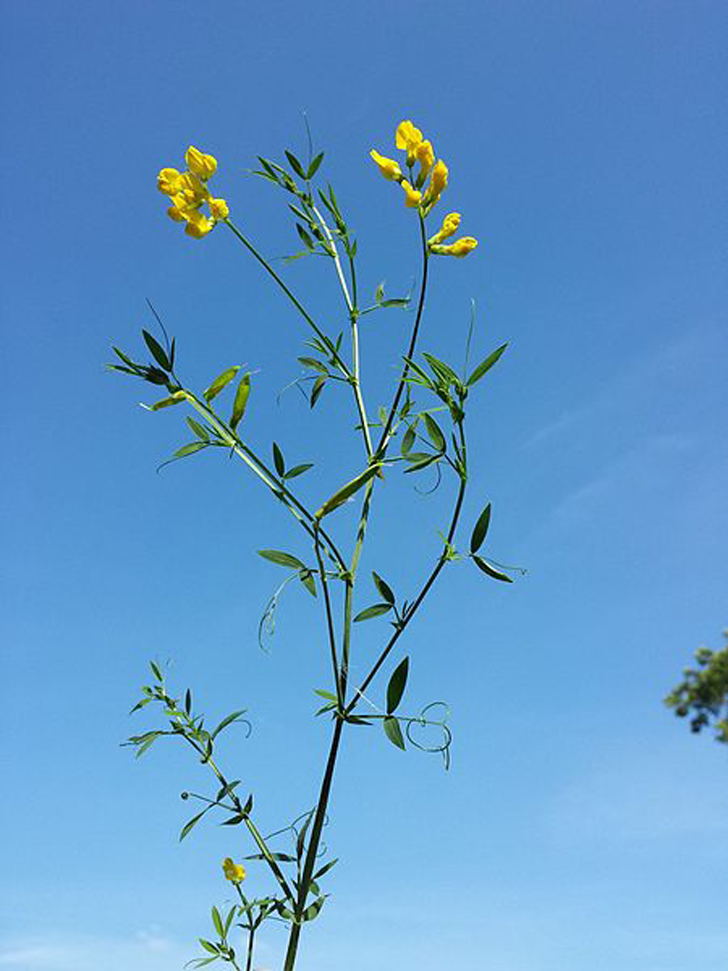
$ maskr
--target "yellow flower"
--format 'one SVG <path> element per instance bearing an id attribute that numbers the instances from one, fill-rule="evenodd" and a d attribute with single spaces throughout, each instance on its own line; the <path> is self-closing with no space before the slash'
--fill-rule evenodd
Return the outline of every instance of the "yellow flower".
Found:
<path id="1" fill-rule="evenodd" d="M 433 206 L 439 199 L 441 194 L 447 186 L 449 173 L 446 165 L 442 160 L 438 160 L 432 171 L 430 183 L 426 193 L 426 202 L 429 207 Z"/>
<path id="2" fill-rule="evenodd" d="M 242 865 L 233 863 L 235 862 L 229 857 L 224 859 L 222 866 L 226 879 L 236 885 L 242 882 L 246 876 L 246 870 Z"/>
<path id="3" fill-rule="evenodd" d="M 430 246 L 441 243 L 455 234 L 459 226 L 461 219 L 461 214 L 454 212 L 444 216 L 442 227 L 434 236 L 430 238 L 428 242 Z"/>
<path id="4" fill-rule="evenodd" d="M 177 190 L 177 185 L 182 174 L 176 168 L 164 168 L 159 173 L 157 179 L 157 185 L 160 191 L 168 195 L 173 195 Z"/>
<path id="5" fill-rule="evenodd" d="M 417 185 L 420 186 L 425 182 L 427 176 L 435 161 L 434 151 L 431 142 L 426 139 L 418 145 L 415 151 L 416 157 L 420 164 L 420 172 L 417 179 Z"/>
<path id="6" fill-rule="evenodd" d="M 400 181 L 402 177 L 402 173 L 398 164 L 395 160 L 380 155 L 376 150 L 371 150 L 370 155 L 379 168 L 380 172 L 387 180 Z"/>
<path id="7" fill-rule="evenodd" d="M 395 142 L 397 149 L 406 150 L 408 154 L 408 164 L 412 164 L 417 147 L 422 141 L 422 132 L 414 126 L 410 120 L 406 120 L 401 122 L 396 131 Z"/>
<path id="8" fill-rule="evenodd" d="M 212 156 L 203 153 L 193 146 L 189 146 L 185 156 L 185 160 L 190 171 L 195 175 L 204 181 L 208 180 L 215 172 L 217 168 L 217 160 Z"/>
<path id="9" fill-rule="evenodd" d="M 214 228 L 215 222 L 213 219 L 207 217 L 197 209 L 194 209 L 183 212 L 183 216 L 187 220 L 186 233 L 194 238 L 198 239 L 202 238 L 206 235 Z"/>
<path id="10" fill-rule="evenodd" d="M 407 180 L 402 180 L 401 185 L 404 190 L 406 195 L 405 202 L 406 207 L 413 208 L 417 207 L 421 200 L 422 196 L 421 192 L 413 188 Z"/>
<path id="11" fill-rule="evenodd" d="M 219 198 L 210 198 L 209 203 L 210 210 L 212 217 L 216 220 L 225 220 L 229 215 L 229 208 L 225 199 Z"/>
<path id="12" fill-rule="evenodd" d="M 478 246 L 478 240 L 472 237 L 461 237 L 449 245 L 440 247 L 433 251 L 440 253 L 442 255 L 451 255 L 457 258 L 463 258 Z"/>
<path id="13" fill-rule="evenodd" d="M 186 220 L 186 216 L 184 212 L 179 208 L 173 205 L 167 211 L 168 216 L 174 221 L 182 222 Z"/>

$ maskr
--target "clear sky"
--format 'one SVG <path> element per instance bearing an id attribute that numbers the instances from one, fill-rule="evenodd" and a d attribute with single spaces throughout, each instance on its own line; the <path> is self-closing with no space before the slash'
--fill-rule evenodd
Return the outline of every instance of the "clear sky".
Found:
<path id="1" fill-rule="evenodd" d="M 3 269 L 3 654 L 0 961 L 2 971 L 170 971 L 197 955 L 196 937 L 208 933 L 209 906 L 230 896 L 218 863 L 248 850 L 237 830 L 202 825 L 181 845 L 176 836 L 189 811 L 178 792 L 203 787 L 201 768 L 169 744 L 136 761 L 118 743 L 151 721 L 127 715 L 152 657 L 171 664 L 173 684 L 192 687 L 210 718 L 246 706 L 255 728 L 249 741 L 231 732 L 224 753 L 254 792 L 267 830 L 283 825 L 313 803 L 329 728 L 309 717 L 326 674 L 314 603 L 295 590 L 284 604 L 267 654 L 256 646 L 257 619 L 281 574 L 253 552 L 264 546 L 306 552 L 287 519 L 241 470 L 216 455 L 195 456 L 155 474 L 155 467 L 186 439 L 176 408 L 153 416 L 137 406 L 155 395 L 103 370 L 111 341 L 137 353 L 149 296 L 178 340 L 182 372 L 199 388 L 230 363 L 257 371 L 246 423 L 255 443 L 280 442 L 289 460 L 318 462 L 302 490 L 313 503 L 358 469 L 354 447 L 333 445 L 354 420 L 341 396 L 327 388 L 313 419 L 295 391 L 276 397 L 299 373 L 302 325 L 223 226 L 198 243 L 168 220 L 154 178 L 161 165 L 178 165 L 189 142 L 219 157 L 217 184 L 238 221 L 272 258 L 297 248 L 282 196 L 247 174 L 257 156 L 305 149 L 304 111 L 359 242 L 364 292 L 386 277 L 391 294 L 406 292 L 418 274 L 415 219 L 367 158 L 372 146 L 388 154 L 397 122 L 413 118 L 451 167 L 445 207 L 463 212 L 463 230 L 482 241 L 473 256 L 436 263 L 422 347 L 452 361 L 461 355 L 473 297 L 478 307 L 474 354 L 510 340 L 510 349 L 471 402 L 472 487 L 465 527 L 493 500 L 492 555 L 529 571 L 511 587 L 490 582 L 466 563 L 451 567 L 407 636 L 412 706 L 442 697 L 452 705 L 453 766 L 447 775 L 436 758 L 394 750 L 373 728 L 347 738 L 326 841 L 341 861 L 326 883 L 332 895 L 320 920 L 307 928 L 301 971 L 725 971 L 728 960 L 728 757 L 709 737 L 696 738 L 660 704 L 701 642 L 718 648 L 728 617 L 726 590 L 726 111 L 728 6 L 709 0 L 289 3 L 2 0 Z M 393 481 L 388 515 L 375 523 L 363 569 L 378 569 L 406 596 L 436 551 L 450 486 L 428 498 Z M 367 318 L 362 364 L 374 402 L 385 402 L 410 315 L 393 310 Z M 331 267 L 303 261 L 281 270 L 333 329 L 344 324 Z M 258 967 L 279 971 L 284 934 L 274 926 L 262 939 Z M 373 620 L 359 649 L 361 666 L 385 625 Z M 253 873 L 250 892 L 269 888 Z"/>

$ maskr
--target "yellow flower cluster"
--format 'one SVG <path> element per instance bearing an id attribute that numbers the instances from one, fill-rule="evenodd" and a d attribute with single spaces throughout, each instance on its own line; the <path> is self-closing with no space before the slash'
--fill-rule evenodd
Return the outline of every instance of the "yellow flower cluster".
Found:
<path id="1" fill-rule="evenodd" d="M 396 131 L 395 146 L 406 153 L 406 164 L 409 171 L 409 178 L 405 177 L 397 161 L 372 150 L 370 154 L 385 179 L 399 183 L 405 194 L 405 206 L 417 209 L 424 218 L 429 213 L 447 187 L 449 174 L 446 164 L 441 160 L 435 160 L 435 154 L 431 142 L 423 138 L 422 133 L 409 119 L 401 122 Z M 442 245 L 444 241 L 454 235 L 460 223 L 460 214 L 452 213 L 445 217 L 441 230 L 427 242 L 431 253 L 464 257 L 478 245 L 474 237 L 462 237 L 447 245 Z M 415 175 L 414 168 L 417 163 L 420 167 Z"/>
<path id="2" fill-rule="evenodd" d="M 224 859 L 222 866 L 226 879 L 235 884 L 241 883 L 246 878 L 246 869 L 240 864 L 235 864 L 233 860 L 229 857 Z"/>
<path id="3" fill-rule="evenodd" d="M 187 169 L 184 173 L 172 168 L 163 168 L 156 179 L 159 190 L 170 198 L 172 204 L 167 211 L 170 218 L 178 222 L 186 222 L 186 233 L 194 238 L 200 239 L 209 233 L 218 221 L 228 219 L 229 209 L 226 200 L 219 198 L 213 198 L 207 187 L 207 182 L 217 170 L 217 160 L 211 155 L 203 153 L 191 145 L 185 155 Z M 209 208 L 210 216 L 205 215 L 201 208 L 206 202 Z"/>

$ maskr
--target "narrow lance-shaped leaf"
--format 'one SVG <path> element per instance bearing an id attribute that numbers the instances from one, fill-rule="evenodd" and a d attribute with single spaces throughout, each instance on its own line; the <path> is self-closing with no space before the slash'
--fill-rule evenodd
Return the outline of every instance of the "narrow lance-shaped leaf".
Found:
<path id="1" fill-rule="evenodd" d="M 473 555 L 472 558 L 478 567 L 489 576 L 495 579 L 505 582 L 513 582 L 512 578 L 506 574 L 496 569 L 481 557 L 477 555 Z"/>
<path id="2" fill-rule="evenodd" d="M 400 702 L 404 692 L 408 676 L 409 664 L 409 658 L 405 657 L 396 668 L 391 677 L 387 689 L 387 714 L 391 716 L 398 706 Z"/>
<path id="3" fill-rule="evenodd" d="M 304 563 L 296 557 L 290 554 L 281 551 L 269 549 L 257 550 L 260 556 L 278 565 L 306 571 L 308 569 Z"/>
<path id="4" fill-rule="evenodd" d="M 220 374 L 204 392 L 204 397 L 208 403 L 216 397 L 235 377 L 239 370 L 239 364 L 227 369 Z"/>
<path id="5" fill-rule="evenodd" d="M 384 614 L 391 610 L 393 605 L 390 603 L 380 603 L 370 606 L 362 611 L 353 618 L 354 622 L 361 622 Z"/>
<path id="6" fill-rule="evenodd" d="M 423 416 L 428 435 L 434 446 L 439 452 L 445 452 L 446 448 L 446 441 L 444 435 L 436 421 L 431 415 L 424 413 Z"/>
<path id="7" fill-rule="evenodd" d="M 497 362 L 504 352 L 508 345 L 506 342 L 493 352 L 475 369 L 466 382 L 466 386 L 470 387 L 483 377 L 492 366 Z"/>
<path id="8" fill-rule="evenodd" d="M 158 364 L 167 372 L 171 371 L 171 363 L 166 352 L 151 334 L 147 330 L 142 330 L 142 334 L 146 344 Z"/>
<path id="9" fill-rule="evenodd" d="M 180 403 L 185 400 L 185 394 L 176 394 L 172 396 L 162 399 L 154 403 L 150 406 L 148 406 L 150 411 L 157 411 Z"/>
<path id="10" fill-rule="evenodd" d="M 285 463 L 283 455 L 277 443 L 273 442 L 272 445 L 272 451 L 275 468 L 279 476 L 283 476 L 285 472 Z"/>
<path id="11" fill-rule="evenodd" d="M 370 466 L 356 477 L 347 483 L 325 502 L 315 514 L 315 518 L 319 520 L 339 507 L 358 491 L 372 478 L 378 473 L 381 467 L 381 463 L 376 463 Z"/>
<path id="12" fill-rule="evenodd" d="M 382 722 L 384 731 L 388 739 L 398 748 L 405 750 L 405 744 L 401 729 L 398 720 L 392 716 L 387 716 Z"/>
<path id="13" fill-rule="evenodd" d="M 316 173 L 322 162 L 324 157 L 324 153 L 322 152 L 315 156 L 310 165 L 306 173 L 306 181 L 310 181 Z"/>
<path id="14" fill-rule="evenodd" d="M 250 392 L 250 373 L 246 372 L 241 379 L 238 385 L 235 396 L 230 424 L 231 427 L 234 431 L 244 416 Z"/>
<path id="15" fill-rule="evenodd" d="M 395 601 L 394 593 L 387 583 L 374 571 L 372 572 L 373 581 L 378 591 L 384 600 L 389 604 L 394 605 Z"/>
<path id="16" fill-rule="evenodd" d="M 476 553 L 481 546 L 487 534 L 490 522 L 491 514 L 491 503 L 488 503 L 477 520 L 471 536 L 470 545 L 470 553 Z"/>

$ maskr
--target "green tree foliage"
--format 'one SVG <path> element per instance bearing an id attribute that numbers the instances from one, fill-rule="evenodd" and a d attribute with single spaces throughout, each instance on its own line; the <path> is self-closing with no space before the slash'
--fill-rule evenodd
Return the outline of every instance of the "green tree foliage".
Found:
<path id="1" fill-rule="evenodd" d="M 712 724 L 716 734 L 716 740 L 728 744 L 728 630 L 724 630 L 723 635 L 726 639 L 726 647 L 719 651 L 713 651 L 705 647 L 700 647 L 695 654 L 697 667 L 684 669 L 684 680 L 665 698 L 665 704 L 674 709 L 678 717 L 690 717 L 691 730 L 695 733 Z"/>

